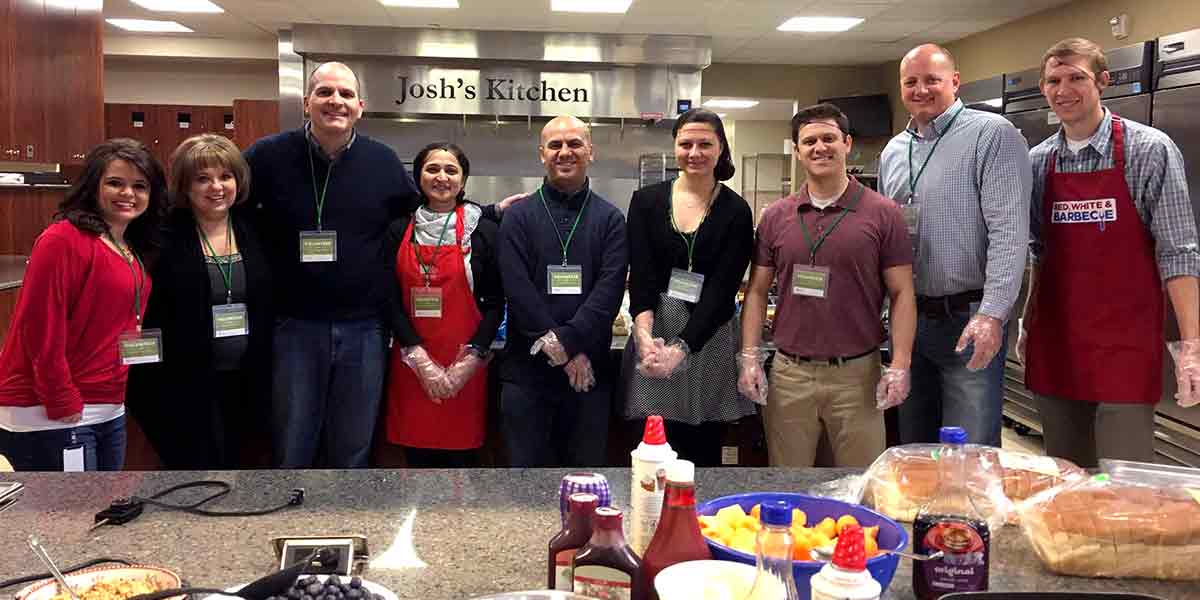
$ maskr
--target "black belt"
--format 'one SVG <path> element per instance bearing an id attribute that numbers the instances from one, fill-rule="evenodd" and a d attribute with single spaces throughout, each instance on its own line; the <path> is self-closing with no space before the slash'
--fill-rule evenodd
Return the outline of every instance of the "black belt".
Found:
<path id="1" fill-rule="evenodd" d="M 878 349 L 872 349 L 856 355 L 826 358 L 818 358 L 799 356 L 777 349 L 777 353 L 780 354 L 793 361 L 827 365 L 830 366 L 841 366 L 845 363 L 850 361 L 871 355 L 878 352 Z"/>
<path id="2" fill-rule="evenodd" d="M 951 316 L 955 312 L 969 310 L 971 304 L 982 301 L 984 294 L 983 290 L 970 290 L 956 294 L 936 297 L 923 296 L 917 295 L 917 309 L 920 314 L 928 317 L 935 318 Z"/>

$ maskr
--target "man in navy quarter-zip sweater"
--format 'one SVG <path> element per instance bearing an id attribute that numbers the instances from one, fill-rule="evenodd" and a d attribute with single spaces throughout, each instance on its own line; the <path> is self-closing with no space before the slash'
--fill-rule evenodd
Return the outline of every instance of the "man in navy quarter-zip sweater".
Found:
<path id="1" fill-rule="evenodd" d="M 354 73 L 342 63 L 324 63 L 311 74 L 303 107 L 310 120 L 303 128 L 260 139 L 245 153 L 253 178 L 249 205 L 259 207 L 258 218 L 276 284 L 278 315 L 274 333 L 272 424 L 277 466 L 288 468 L 351 468 L 367 466 L 382 395 L 388 334 L 383 316 L 392 282 L 394 258 L 385 255 L 385 232 L 389 222 L 416 207 L 417 192 L 412 179 L 393 150 L 353 129 L 364 108 Z"/>
<path id="2" fill-rule="evenodd" d="M 623 298 L 628 267 L 625 219 L 618 209 L 591 190 L 586 170 L 593 158 L 589 127 L 577 118 L 560 116 L 550 121 L 542 130 L 539 151 L 548 176 L 540 189 L 505 211 L 500 231 L 500 266 L 508 303 L 507 356 L 501 368 L 501 420 L 511 466 L 527 467 L 598 466 L 604 461 L 612 386 L 608 366 L 613 322 Z"/>

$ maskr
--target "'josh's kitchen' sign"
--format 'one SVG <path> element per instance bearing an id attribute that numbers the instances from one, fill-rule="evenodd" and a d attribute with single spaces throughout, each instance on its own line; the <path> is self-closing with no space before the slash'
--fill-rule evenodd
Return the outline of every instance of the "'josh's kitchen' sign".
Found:
<path id="1" fill-rule="evenodd" d="M 402 75 L 398 78 L 400 83 L 399 96 L 394 102 L 402 107 L 409 99 L 454 100 L 460 96 L 466 100 L 482 99 L 486 101 L 527 102 L 550 102 L 589 103 L 589 90 L 585 87 L 556 87 L 544 79 L 533 85 L 510 78 L 484 78 L 482 86 L 467 82 L 461 77 L 452 80 L 442 77 L 433 82 L 412 81 L 407 75 Z"/>

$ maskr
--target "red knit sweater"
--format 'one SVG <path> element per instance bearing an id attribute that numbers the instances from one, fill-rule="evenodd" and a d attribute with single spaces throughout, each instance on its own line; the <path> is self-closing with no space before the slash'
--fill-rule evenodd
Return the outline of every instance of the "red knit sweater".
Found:
<path id="1" fill-rule="evenodd" d="M 134 262 L 132 272 L 126 261 L 95 234 L 83 232 L 65 220 L 50 225 L 35 241 L 10 328 L 0 355 L 0 406 L 44 406 L 49 419 L 58 419 L 81 411 L 84 404 L 123 404 L 128 368 L 120 364 L 118 345 L 120 334 L 136 329 L 134 283 L 142 283 L 140 308 L 144 313 L 151 286 L 149 276 Z"/>

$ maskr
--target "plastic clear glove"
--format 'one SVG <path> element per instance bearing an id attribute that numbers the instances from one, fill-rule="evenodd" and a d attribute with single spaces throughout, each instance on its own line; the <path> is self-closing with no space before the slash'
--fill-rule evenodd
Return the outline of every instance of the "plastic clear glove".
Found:
<path id="1" fill-rule="evenodd" d="M 444 368 L 431 358 L 426 350 L 420 345 L 403 348 L 402 361 L 415 372 L 422 387 L 426 393 L 434 403 L 441 404 L 443 399 L 453 395 L 452 386 Z"/>
<path id="2" fill-rule="evenodd" d="M 955 352 L 962 354 L 969 345 L 973 344 L 973 353 L 966 366 L 968 370 L 977 371 L 984 369 L 1000 350 L 1003 338 L 1002 325 L 1001 321 L 995 318 L 977 313 L 969 321 L 965 327 L 956 345 Z"/>
<path id="3" fill-rule="evenodd" d="M 684 340 L 675 337 L 669 344 L 663 345 L 657 349 L 650 361 L 644 361 L 638 365 L 639 372 L 648 377 L 655 378 L 668 378 L 687 369 L 690 363 L 690 349 Z"/>
<path id="4" fill-rule="evenodd" d="M 652 362 L 654 355 L 665 345 L 663 338 L 653 338 L 649 328 L 635 324 L 634 331 L 635 344 L 638 354 L 639 368 L 643 365 Z"/>
<path id="5" fill-rule="evenodd" d="M 595 384 L 594 372 L 589 359 L 584 353 L 578 354 L 565 365 L 564 369 L 567 374 L 569 383 L 574 391 L 579 392 L 585 392 L 591 389 Z"/>
<path id="6" fill-rule="evenodd" d="M 530 355 L 534 355 L 542 351 L 547 357 L 549 365 L 555 367 L 561 366 L 568 362 L 568 358 L 565 349 L 553 331 L 549 331 L 533 343 L 530 350 Z"/>
<path id="7" fill-rule="evenodd" d="M 1167 347 L 1175 363 L 1175 373 L 1177 381 L 1177 391 L 1175 395 L 1178 405 L 1185 408 L 1200 404 L 1200 338 L 1195 338 L 1174 342 L 1168 342 Z"/>
<path id="8" fill-rule="evenodd" d="M 911 377 L 910 370 L 887 367 L 882 375 L 877 387 L 875 396 L 877 409 L 882 411 L 902 404 L 909 394 L 911 387 Z"/>
<path id="9" fill-rule="evenodd" d="M 766 353 L 758 348 L 742 349 L 737 356 L 739 376 L 738 381 L 738 390 L 743 396 L 760 405 L 767 405 L 768 383 L 763 366 L 766 359 Z"/>
<path id="10" fill-rule="evenodd" d="M 452 395 L 456 395 L 474 375 L 480 367 L 488 361 L 464 346 L 460 350 L 456 359 L 445 371 L 452 391 Z"/>
<path id="11" fill-rule="evenodd" d="M 1027 353 L 1028 333 L 1024 326 L 1024 318 L 1018 318 L 1018 338 L 1015 350 L 1017 359 L 1022 365 L 1026 364 Z"/>

